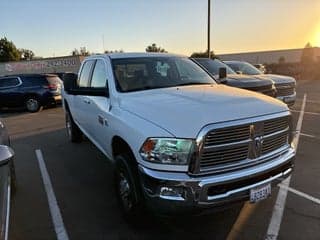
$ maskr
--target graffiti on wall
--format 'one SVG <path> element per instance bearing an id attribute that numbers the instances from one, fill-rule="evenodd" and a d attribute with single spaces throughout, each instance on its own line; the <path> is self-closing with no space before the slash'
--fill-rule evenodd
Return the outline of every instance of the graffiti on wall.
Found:
<path id="1" fill-rule="evenodd" d="M 64 59 L 44 60 L 25 62 L 18 62 L 6 63 L 5 66 L 5 70 L 9 72 L 32 71 L 30 70 L 42 70 L 60 68 L 64 68 L 73 67 L 77 65 L 78 65 L 78 63 L 77 59 L 73 58 L 74 59 Z"/>

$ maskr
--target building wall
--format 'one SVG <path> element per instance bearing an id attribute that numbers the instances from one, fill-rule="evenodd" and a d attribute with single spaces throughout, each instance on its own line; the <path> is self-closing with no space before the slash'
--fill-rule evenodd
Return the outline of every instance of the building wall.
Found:
<path id="1" fill-rule="evenodd" d="M 47 58 L 37 60 L 23 61 L 10 62 L 0 63 L 0 76 L 7 75 L 17 74 L 40 73 L 51 73 L 68 72 L 72 72 L 77 73 L 79 69 L 81 63 L 84 57 L 82 56 L 65 56 L 67 57 Z"/>
<path id="2" fill-rule="evenodd" d="M 274 63 L 278 63 L 280 57 L 284 57 L 285 58 L 285 62 L 291 63 L 295 63 L 300 62 L 303 49 L 291 49 L 289 50 L 279 50 L 273 51 L 251 52 L 246 53 L 224 54 L 218 56 L 224 61 L 233 60 L 245 61 L 249 62 L 253 64 L 263 63 L 269 64 Z M 315 56 L 315 60 L 316 60 L 320 59 L 320 48 L 316 47 L 314 49 Z"/>

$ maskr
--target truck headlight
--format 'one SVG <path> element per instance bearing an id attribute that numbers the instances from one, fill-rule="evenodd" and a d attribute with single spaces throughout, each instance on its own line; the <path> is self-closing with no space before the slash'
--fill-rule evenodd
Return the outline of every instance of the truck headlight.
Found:
<path id="1" fill-rule="evenodd" d="M 191 156 L 193 151 L 194 141 L 189 139 L 164 138 L 148 138 L 142 146 L 140 150 L 140 154 L 144 160 L 149 162 L 167 164 L 180 165 L 184 165 L 188 164 L 188 162 Z"/>

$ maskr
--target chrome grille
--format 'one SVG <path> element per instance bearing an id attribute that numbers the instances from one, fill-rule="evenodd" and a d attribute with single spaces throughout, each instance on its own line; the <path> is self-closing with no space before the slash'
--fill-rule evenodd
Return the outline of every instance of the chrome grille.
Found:
<path id="1" fill-rule="evenodd" d="M 198 171 L 201 173 L 210 172 L 221 172 L 234 170 L 261 163 L 266 161 L 266 155 L 275 153 L 281 148 L 288 145 L 289 129 L 289 116 L 288 116 L 267 120 L 244 124 L 237 126 L 232 126 L 211 130 L 205 135 L 203 144 L 200 150 L 200 159 Z"/>
<path id="2" fill-rule="evenodd" d="M 284 83 L 282 84 L 276 84 L 277 96 L 286 96 L 294 94 L 295 90 L 295 83 Z"/>
<path id="3" fill-rule="evenodd" d="M 249 138 L 250 130 L 250 126 L 248 125 L 243 125 L 245 126 L 232 127 L 224 129 L 220 129 L 216 130 L 210 132 L 206 135 L 205 146 L 211 146 L 213 145 L 230 143 L 237 141 L 241 141 Z"/>
<path id="4" fill-rule="evenodd" d="M 277 96 L 288 96 L 294 94 L 294 88 L 278 88 L 277 91 Z"/>
<path id="5" fill-rule="evenodd" d="M 202 169 L 215 166 L 222 164 L 227 164 L 231 162 L 235 162 L 239 161 L 244 160 L 248 157 L 248 144 L 241 146 L 237 146 L 227 149 L 229 150 L 221 149 L 215 150 L 203 153 L 202 156 L 200 164 L 200 168 Z"/>
<path id="6" fill-rule="evenodd" d="M 280 148 L 288 143 L 288 133 L 286 132 L 283 133 L 272 137 L 270 137 L 264 140 L 262 146 L 262 151 L 261 149 L 262 154 L 266 154 Z"/>
<path id="7" fill-rule="evenodd" d="M 281 117 L 283 118 L 279 118 L 265 121 L 264 124 L 264 135 L 268 135 L 273 133 L 275 132 L 282 131 L 288 128 L 289 124 L 289 118 L 287 117 Z"/>

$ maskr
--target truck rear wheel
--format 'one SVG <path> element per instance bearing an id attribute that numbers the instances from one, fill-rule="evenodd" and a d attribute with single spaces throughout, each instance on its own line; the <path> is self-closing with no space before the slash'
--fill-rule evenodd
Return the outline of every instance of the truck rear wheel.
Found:
<path id="1" fill-rule="evenodd" d="M 143 204 L 143 200 L 140 188 L 138 179 L 137 170 L 135 166 L 131 166 L 133 162 L 129 154 L 121 154 L 115 157 L 116 164 L 115 169 L 115 190 L 118 201 L 125 218 L 130 221 L 134 221 L 135 218 L 141 214 Z"/>
<path id="2" fill-rule="evenodd" d="M 66 126 L 67 133 L 68 137 L 71 142 L 78 143 L 82 141 L 82 133 L 78 126 L 77 126 L 73 120 L 71 115 L 69 111 L 67 111 L 65 116 Z"/>

